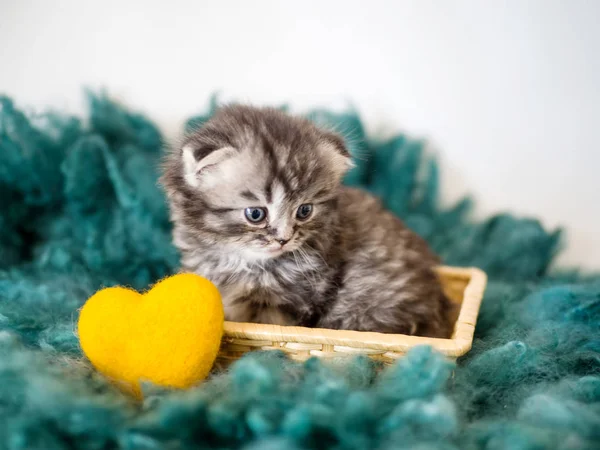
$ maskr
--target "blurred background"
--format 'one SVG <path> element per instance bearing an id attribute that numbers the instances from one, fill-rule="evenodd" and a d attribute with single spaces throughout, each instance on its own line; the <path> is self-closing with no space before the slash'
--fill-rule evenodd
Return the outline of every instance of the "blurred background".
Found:
<path id="1" fill-rule="evenodd" d="M 20 106 L 41 110 L 51 107 L 78 114 L 84 111 L 83 87 L 100 88 L 158 122 L 167 138 L 177 135 L 185 118 L 205 109 L 212 94 L 219 91 L 223 100 L 240 100 L 263 104 L 287 104 L 299 113 L 319 106 L 341 111 L 353 105 L 360 113 L 370 134 L 388 136 L 396 131 L 427 139 L 441 161 L 443 201 L 450 204 L 469 192 L 477 199 L 476 217 L 503 211 L 540 218 L 547 227 L 565 226 L 568 246 L 558 263 L 600 268 L 600 178 L 600 149 L 596 138 L 600 127 L 600 0 L 532 0 L 308 1 L 176 0 L 164 1 L 0 0 L 0 91 L 14 98 Z"/>

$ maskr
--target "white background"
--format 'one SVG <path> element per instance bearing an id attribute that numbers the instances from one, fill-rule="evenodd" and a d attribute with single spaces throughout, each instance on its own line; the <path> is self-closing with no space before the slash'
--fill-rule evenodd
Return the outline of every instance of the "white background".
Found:
<path id="1" fill-rule="evenodd" d="M 204 109 L 210 95 L 218 89 L 223 98 L 274 104 L 288 102 L 297 111 L 319 106 L 342 108 L 351 103 L 361 112 L 371 133 L 402 131 L 429 139 L 442 161 L 444 200 L 450 203 L 468 191 L 476 194 L 478 217 L 502 210 L 541 218 L 548 227 L 565 226 L 569 245 L 560 262 L 600 269 L 600 182 L 597 177 L 600 166 L 600 1 L 591 0 L 353 1 L 120 1 L 0 0 L 0 91 L 13 97 L 21 105 L 41 109 L 50 106 L 76 113 L 83 112 L 82 86 L 109 88 L 110 93 L 159 122 L 169 137 L 175 134 L 185 117 Z"/>

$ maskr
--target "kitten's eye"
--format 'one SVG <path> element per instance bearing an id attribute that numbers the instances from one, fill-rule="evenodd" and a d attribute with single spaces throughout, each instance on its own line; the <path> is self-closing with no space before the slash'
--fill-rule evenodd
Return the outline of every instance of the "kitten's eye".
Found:
<path id="1" fill-rule="evenodd" d="M 245 209 L 244 213 L 247 220 L 252 223 L 259 223 L 265 220 L 267 213 L 265 209 L 256 207 L 251 207 Z"/>
<path id="2" fill-rule="evenodd" d="M 311 214 L 313 209 L 313 205 L 311 204 L 302 204 L 298 209 L 296 215 L 297 218 L 301 220 L 306 220 Z"/>

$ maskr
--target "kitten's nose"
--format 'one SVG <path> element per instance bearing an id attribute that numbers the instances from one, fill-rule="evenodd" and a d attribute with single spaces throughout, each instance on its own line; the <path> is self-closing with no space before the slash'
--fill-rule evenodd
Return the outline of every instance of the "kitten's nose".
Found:
<path id="1" fill-rule="evenodd" d="M 289 243 L 289 239 L 277 239 L 277 242 L 283 247 L 288 241 Z"/>

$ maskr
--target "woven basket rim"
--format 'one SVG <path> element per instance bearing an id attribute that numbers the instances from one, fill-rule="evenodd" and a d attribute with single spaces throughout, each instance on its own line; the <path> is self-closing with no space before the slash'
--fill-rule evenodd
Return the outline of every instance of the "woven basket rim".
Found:
<path id="1" fill-rule="evenodd" d="M 479 310 L 487 282 L 487 275 L 480 269 L 473 267 L 440 266 L 436 269 L 440 275 L 462 279 L 467 282 L 463 295 L 463 299 L 452 337 L 448 339 L 431 338 L 405 335 L 368 332 L 260 324 L 253 323 L 231 322 L 226 321 L 224 327 L 224 340 L 235 340 L 244 339 L 248 340 L 316 344 L 357 349 L 394 351 L 404 353 L 413 347 L 421 345 L 429 345 L 446 355 L 454 357 L 462 356 L 471 349 L 475 326 Z"/>

